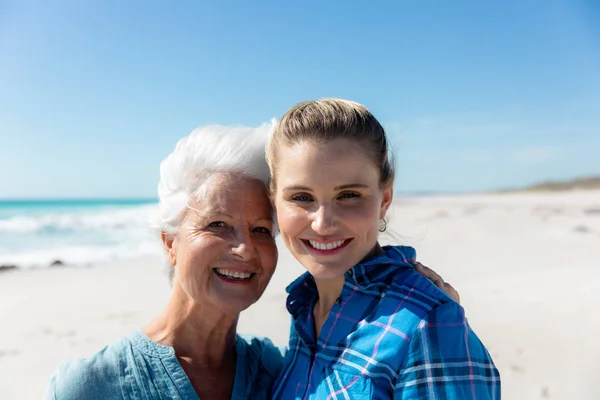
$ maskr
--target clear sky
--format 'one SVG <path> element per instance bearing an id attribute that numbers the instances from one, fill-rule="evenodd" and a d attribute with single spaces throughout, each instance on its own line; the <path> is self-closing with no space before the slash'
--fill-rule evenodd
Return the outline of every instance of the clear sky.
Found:
<path id="1" fill-rule="evenodd" d="M 397 192 L 480 190 L 524 185 L 547 179 L 562 179 L 600 173 L 600 3 L 594 0 L 440 1 L 395 0 L 385 1 L 136 1 L 0 0 L 0 197 L 155 197 L 160 162 L 173 148 L 177 140 L 199 125 L 213 123 L 255 126 L 281 114 L 297 101 L 327 97 L 344 97 L 366 104 L 386 127 L 396 148 L 398 169 Z"/>

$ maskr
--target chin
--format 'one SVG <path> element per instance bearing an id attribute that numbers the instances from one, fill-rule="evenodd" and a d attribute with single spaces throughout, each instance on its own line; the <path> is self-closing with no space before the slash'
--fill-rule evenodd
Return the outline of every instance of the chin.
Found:
<path id="1" fill-rule="evenodd" d="M 231 302 L 231 301 L 225 304 L 222 304 L 225 302 L 219 302 L 221 303 L 219 308 L 220 308 L 225 312 L 228 314 L 239 314 L 248 308 L 257 301 L 255 300 L 256 301 L 248 302 Z"/>
<path id="2" fill-rule="evenodd" d="M 252 296 L 241 296 L 240 297 L 238 293 L 237 297 L 233 295 L 220 295 L 212 296 L 213 298 L 211 302 L 224 312 L 228 314 L 238 314 L 245 310 L 258 301 L 259 298 Z"/>
<path id="3" fill-rule="evenodd" d="M 338 266 L 329 266 L 321 264 L 314 264 L 307 267 L 307 271 L 316 279 L 323 280 L 341 278 L 349 268 L 342 267 Z"/>

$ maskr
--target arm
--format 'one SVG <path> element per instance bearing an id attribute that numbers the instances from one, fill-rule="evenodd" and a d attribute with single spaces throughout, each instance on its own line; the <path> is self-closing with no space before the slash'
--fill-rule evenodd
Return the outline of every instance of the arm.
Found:
<path id="1" fill-rule="evenodd" d="M 100 365 L 88 360 L 73 360 L 62 363 L 50 379 L 46 387 L 43 400 L 77 400 L 82 399 L 91 400 L 110 399 L 122 396 L 121 387 L 121 383 L 118 377 L 110 373 L 107 373 L 106 366 Z"/>
<path id="2" fill-rule="evenodd" d="M 412 337 L 408 355 L 400 372 L 395 386 L 393 399 L 397 400 L 420 399 L 434 399 L 465 400 L 472 399 L 485 400 L 500 399 L 500 379 L 499 374 L 487 350 L 466 322 L 463 308 L 451 302 L 436 307 L 420 322 Z"/>

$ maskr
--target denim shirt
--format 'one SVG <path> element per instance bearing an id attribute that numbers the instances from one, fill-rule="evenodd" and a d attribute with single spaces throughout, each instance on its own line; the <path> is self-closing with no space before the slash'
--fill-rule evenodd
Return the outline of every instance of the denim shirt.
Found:
<path id="1" fill-rule="evenodd" d="M 96 400 L 118 399 L 129 400 L 174 399 L 182 400 L 199 399 L 187 376 L 176 357 L 173 348 L 155 343 L 151 340 L 139 329 L 131 334 L 105 347 L 91 357 L 86 359 L 69 361 L 61 365 L 51 378 L 44 399 L 61 400 Z M 283 357 L 281 351 L 267 339 L 239 336 L 236 344 L 237 360 L 233 391 L 231 399 L 239 400 L 256 399 L 267 399 L 273 382 L 280 372 Z"/>
<path id="2" fill-rule="evenodd" d="M 319 336 L 315 336 L 313 309 L 318 295 L 314 279 L 307 273 L 288 287 L 287 307 L 293 318 L 289 346 L 281 374 L 274 385 L 273 398 L 285 400 L 302 399 L 310 400 L 335 399 L 404 400 L 412 399 L 485 400 L 500 399 L 500 377 L 489 353 L 468 324 L 462 307 L 414 269 L 411 262 L 416 256 L 413 248 L 401 246 L 383 248 L 386 253 L 356 265 L 347 272 L 341 295 L 333 306 Z"/>

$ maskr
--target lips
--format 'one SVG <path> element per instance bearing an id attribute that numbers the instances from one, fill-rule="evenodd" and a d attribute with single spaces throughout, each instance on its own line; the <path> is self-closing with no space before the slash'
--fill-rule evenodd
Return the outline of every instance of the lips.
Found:
<path id="1" fill-rule="evenodd" d="M 217 268 L 212 271 L 222 280 L 231 283 L 244 283 L 250 281 L 255 274 L 255 273 L 248 271 L 243 271 L 224 268 Z"/>
<path id="2" fill-rule="evenodd" d="M 339 240 L 326 243 L 323 243 L 318 241 L 312 240 L 308 240 L 309 244 L 313 247 L 320 250 L 330 250 L 335 249 L 343 245 L 345 241 L 346 240 Z"/>
<path id="3" fill-rule="evenodd" d="M 354 239 L 350 238 L 351 239 L 343 239 L 323 241 L 310 239 L 302 239 L 302 241 L 308 249 L 312 252 L 317 254 L 324 255 L 334 254 L 339 252 L 345 248 Z"/>

